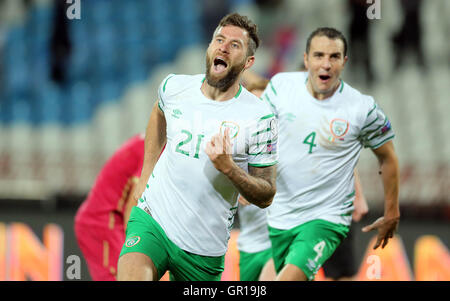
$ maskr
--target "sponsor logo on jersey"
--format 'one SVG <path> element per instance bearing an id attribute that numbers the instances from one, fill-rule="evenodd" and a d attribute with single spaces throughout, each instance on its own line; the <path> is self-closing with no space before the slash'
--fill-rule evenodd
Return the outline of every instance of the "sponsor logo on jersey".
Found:
<path id="1" fill-rule="evenodd" d="M 140 239 L 140 237 L 138 236 L 134 236 L 129 238 L 128 238 L 125 243 L 126 247 L 132 247 L 139 243 Z"/>
<path id="2" fill-rule="evenodd" d="M 233 122 L 227 121 L 223 121 L 220 127 L 220 133 L 224 134 L 225 133 L 225 129 L 228 128 L 230 129 L 229 133 L 230 139 L 231 139 L 235 138 L 238 134 L 240 129 L 239 125 Z"/>
<path id="3" fill-rule="evenodd" d="M 337 119 L 333 119 L 330 124 L 330 130 L 332 134 L 335 139 L 344 140 L 343 138 L 347 133 L 349 128 L 349 124 L 348 121 L 342 119 L 336 118 Z"/>

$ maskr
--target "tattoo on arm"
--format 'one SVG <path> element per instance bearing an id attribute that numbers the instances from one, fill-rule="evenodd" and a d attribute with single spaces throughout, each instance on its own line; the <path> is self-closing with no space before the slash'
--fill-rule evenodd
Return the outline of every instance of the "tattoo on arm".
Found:
<path id="1" fill-rule="evenodd" d="M 264 208 L 270 205 L 276 192 L 276 166 L 260 167 L 255 167 L 249 166 L 249 173 L 246 172 L 240 168 L 234 169 L 229 176 L 243 197 L 248 201 L 259 207 Z"/>

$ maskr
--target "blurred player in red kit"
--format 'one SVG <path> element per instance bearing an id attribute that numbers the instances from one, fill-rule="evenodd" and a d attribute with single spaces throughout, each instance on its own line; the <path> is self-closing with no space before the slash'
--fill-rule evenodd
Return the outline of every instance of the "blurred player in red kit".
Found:
<path id="1" fill-rule="evenodd" d="M 107 161 L 98 175 L 94 184 L 87 198 L 79 208 L 75 217 L 75 234 L 80 248 L 86 260 L 92 280 L 99 281 L 116 281 L 117 263 L 121 249 L 125 240 L 125 231 L 131 209 L 136 203 L 133 198 L 133 189 L 140 176 L 144 157 L 144 135 L 140 134 L 128 139 Z"/>

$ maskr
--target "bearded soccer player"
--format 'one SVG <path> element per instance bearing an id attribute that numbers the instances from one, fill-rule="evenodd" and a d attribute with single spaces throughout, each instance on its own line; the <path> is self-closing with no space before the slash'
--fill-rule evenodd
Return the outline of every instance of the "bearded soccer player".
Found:
<path id="1" fill-rule="evenodd" d="M 276 74 L 270 81 L 261 98 L 268 102 L 279 119 L 280 135 L 279 161 L 277 179 L 277 193 L 272 204 L 268 209 L 268 218 L 269 230 L 277 276 L 277 280 L 312 280 L 319 269 L 332 254 L 348 233 L 354 209 L 355 188 L 354 181 L 354 170 L 363 147 L 370 148 L 378 159 L 384 191 L 384 215 L 373 223 L 363 228 L 364 232 L 378 230 L 377 242 L 373 248 L 384 247 L 393 236 L 398 224 L 400 215 L 398 198 L 399 188 L 399 178 L 398 161 L 392 141 L 394 134 L 389 119 L 371 96 L 364 95 L 343 81 L 340 76 L 348 59 L 346 38 L 337 30 L 332 28 L 319 28 L 309 35 L 303 61 L 308 72 L 288 72 Z"/>
<path id="2" fill-rule="evenodd" d="M 125 229 L 132 206 L 136 205 L 133 196 L 133 188 L 137 182 L 140 175 L 144 156 L 144 135 L 136 135 L 125 142 L 107 161 L 100 172 L 87 198 L 81 205 L 76 214 L 74 227 L 77 240 L 80 248 L 86 260 L 92 280 L 99 281 L 109 281 L 116 280 L 117 263 L 122 246 L 125 240 Z"/>
<path id="3" fill-rule="evenodd" d="M 126 239 L 118 263 L 118 280 L 157 280 L 169 269 L 172 280 L 220 280 L 224 265 L 224 259 L 237 206 L 237 198 L 240 193 L 250 202 L 262 208 L 270 205 L 276 190 L 275 184 L 277 155 L 277 121 L 268 106 L 240 85 L 240 79 L 243 72 L 254 64 L 254 53 L 259 44 L 256 26 L 247 18 L 234 13 L 223 18 L 215 31 L 206 53 L 206 75 L 169 75 L 162 81 L 158 93 L 159 98 L 151 113 L 146 134 L 144 164 L 137 188 L 138 205 L 132 209 L 127 228 Z M 157 156 L 167 141 L 166 149 L 158 161 Z M 145 189 L 148 184 L 152 189 Z"/>

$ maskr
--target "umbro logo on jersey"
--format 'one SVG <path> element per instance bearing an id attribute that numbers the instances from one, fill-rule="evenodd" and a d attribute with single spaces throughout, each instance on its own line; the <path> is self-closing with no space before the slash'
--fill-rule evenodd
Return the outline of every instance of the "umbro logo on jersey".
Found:
<path id="1" fill-rule="evenodd" d="M 172 117 L 179 119 L 182 114 L 182 112 L 178 109 L 174 109 L 172 113 Z"/>
<path id="2" fill-rule="evenodd" d="M 290 113 L 289 112 L 286 116 L 286 119 L 291 122 L 293 122 L 295 120 L 296 116 L 294 114 Z"/>

